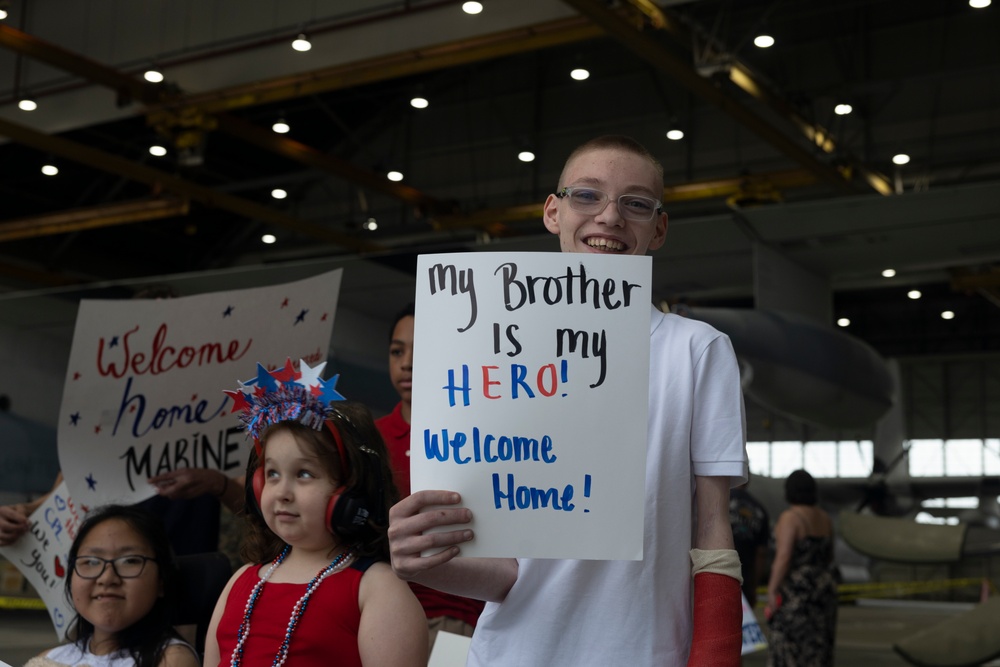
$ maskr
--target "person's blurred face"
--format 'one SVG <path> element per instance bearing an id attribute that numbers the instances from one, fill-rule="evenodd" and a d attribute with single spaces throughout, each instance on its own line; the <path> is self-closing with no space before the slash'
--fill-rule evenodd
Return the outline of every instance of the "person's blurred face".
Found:
<path id="1" fill-rule="evenodd" d="M 147 615 L 163 593 L 158 562 L 147 561 L 137 577 L 123 579 L 109 562 L 97 579 L 86 579 L 74 572 L 71 584 L 71 593 L 74 606 L 78 613 L 94 625 L 92 647 L 95 651 L 117 647 L 116 635 Z M 120 519 L 109 519 L 93 527 L 83 540 L 76 556 L 78 560 L 93 556 L 109 560 L 127 556 L 145 556 L 151 558 L 155 556 L 152 545 L 126 522 Z"/>
<path id="2" fill-rule="evenodd" d="M 549 195 L 544 207 L 544 223 L 550 232 L 558 235 L 562 252 L 642 255 L 663 245 L 667 226 L 667 215 L 663 213 L 656 214 L 648 221 L 625 220 L 621 215 L 617 203 L 618 198 L 625 194 L 639 195 L 659 200 L 663 197 L 661 180 L 655 167 L 644 157 L 616 148 L 602 148 L 587 151 L 575 157 L 564 167 L 562 187 L 584 187 L 599 190 L 609 195 L 609 203 L 599 214 L 586 214 L 573 209 L 568 199 Z"/>
<path id="3" fill-rule="evenodd" d="M 413 316 L 406 316 L 399 320 L 392 333 L 389 350 L 389 372 L 392 385 L 399 395 L 403 403 L 409 405 L 412 398 L 412 367 L 414 320 Z"/>

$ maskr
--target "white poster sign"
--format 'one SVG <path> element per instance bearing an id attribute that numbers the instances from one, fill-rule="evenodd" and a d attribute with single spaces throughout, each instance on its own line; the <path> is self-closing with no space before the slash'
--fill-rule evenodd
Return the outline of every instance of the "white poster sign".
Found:
<path id="1" fill-rule="evenodd" d="M 245 467 L 249 448 L 224 390 L 236 388 L 238 380 L 256 377 L 258 362 L 270 368 L 283 367 L 288 358 L 315 366 L 327 358 L 343 270 L 338 270 L 304 280 L 280 285 L 159 300 L 82 301 L 76 323 L 57 431 L 60 465 L 72 496 L 83 511 L 110 502 L 135 503 L 155 494 L 146 478 L 178 468 L 199 467 L 237 473 Z"/>
<path id="2" fill-rule="evenodd" d="M 538 253 L 457 253 L 418 257 L 414 347 L 411 437 L 412 489 L 445 489 L 459 492 L 474 517 L 475 540 L 461 546 L 464 556 L 608 559 L 641 559 L 648 399 L 651 259 L 647 257 Z"/>
<path id="3" fill-rule="evenodd" d="M 70 497 L 64 481 L 29 518 L 29 531 L 12 545 L 0 548 L 0 554 L 16 566 L 45 603 L 55 630 L 61 642 L 76 613 L 66 600 L 65 584 L 69 566 L 68 553 L 83 516 Z"/>

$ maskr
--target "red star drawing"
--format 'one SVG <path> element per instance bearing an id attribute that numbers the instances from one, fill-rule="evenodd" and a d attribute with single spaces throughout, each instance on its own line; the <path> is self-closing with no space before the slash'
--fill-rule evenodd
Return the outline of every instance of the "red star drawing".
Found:
<path id="1" fill-rule="evenodd" d="M 76 380 L 80 378 L 80 373 L 78 372 L 74 372 L 73 376 L 73 380 Z"/>
<path id="2" fill-rule="evenodd" d="M 288 306 L 289 302 L 288 298 L 286 297 L 281 304 L 280 308 L 284 308 Z"/>
<path id="3" fill-rule="evenodd" d="M 326 321 L 328 314 L 326 313 L 324 313 L 321 318 L 321 321 Z"/>
<path id="4" fill-rule="evenodd" d="M 130 410 L 129 411 L 130 413 L 134 413 L 136 409 L 136 407 L 134 404 L 130 406 Z"/>
<path id="5" fill-rule="evenodd" d="M 192 403 L 196 401 L 198 396 L 197 394 L 193 394 L 190 400 Z"/>
<path id="6" fill-rule="evenodd" d="M 94 430 L 95 434 L 99 434 L 101 430 L 101 426 L 100 425 L 96 425 Z"/>

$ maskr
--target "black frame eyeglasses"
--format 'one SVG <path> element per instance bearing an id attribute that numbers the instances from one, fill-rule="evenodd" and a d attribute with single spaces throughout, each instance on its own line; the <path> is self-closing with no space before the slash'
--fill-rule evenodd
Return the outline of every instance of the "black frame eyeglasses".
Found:
<path id="1" fill-rule="evenodd" d="M 590 215 L 598 215 L 604 211 L 612 198 L 607 193 L 593 188 L 581 187 L 564 187 L 554 195 L 561 199 L 566 198 L 573 210 Z M 654 219 L 662 210 L 662 202 L 647 196 L 632 194 L 623 194 L 618 197 L 616 201 L 619 214 L 624 219 L 636 222 L 648 222 Z"/>
<path id="2" fill-rule="evenodd" d="M 147 561 L 158 562 L 156 558 L 134 554 L 120 556 L 112 560 L 90 555 L 76 557 L 73 562 L 73 571 L 80 577 L 84 579 L 96 579 L 103 575 L 109 563 L 118 577 L 124 579 L 136 578 L 142 575 Z"/>

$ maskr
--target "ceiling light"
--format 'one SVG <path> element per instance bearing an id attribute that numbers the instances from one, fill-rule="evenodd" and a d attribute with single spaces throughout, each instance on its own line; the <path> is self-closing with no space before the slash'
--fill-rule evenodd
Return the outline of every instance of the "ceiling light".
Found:
<path id="1" fill-rule="evenodd" d="M 907 294 L 908 298 L 913 299 L 911 300 L 916 300 L 921 298 L 922 294 L 919 290 L 913 289 L 915 290 L 910 290 Z"/>
<path id="2" fill-rule="evenodd" d="M 754 43 L 756 47 L 763 48 L 768 48 L 774 45 L 775 41 L 773 37 L 769 35 L 763 34 L 754 38 Z"/>
<path id="3" fill-rule="evenodd" d="M 378 227 L 376 219 L 370 216 L 363 225 L 364 229 L 370 231 L 375 231 Z"/>
<path id="4" fill-rule="evenodd" d="M 391 181 L 397 182 L 402 181 L 404 177 L 402 173 L 394 170 L 387 173 L 387 178 Z"/>
<path id="5" fill-rule="evenodd" d="M 288 196 L 286 191 L 280 188 L 276 188 L 271 191 L 271 196 L 275 199 L 284 199 Z"/>
<path id="6" fill-rule="evenodd" d="M 272 129 L 275 133 L 284 134 L 290 132 L 290 127 L 284 119 L 279 119 L 272 125 Z"/>
<path id="7" fill-rule="evenodd" d="M 479 14 L 483 9 L 482 3 L 474 1 L 463 2 L 462 8 L 465 13 L 472 15 Z"/>
<path id="8" fill-rule="evenodd" d="M 518 159 L 523 162 L 531 162 L 535 160 L 535 155 L 532 151 L 525 150 L 518 153 Z"/>
<path id="9" fill-rule="evenodd" d="M 159 157 L 164 157 L 167 153 L 167 149 L 160 145 L 153 145 L 149 147 L 149 153 L 154 156 Z"/>
<path id="10" fill-rule="evenodd" d="M 261 241 L 266 244 L 272 244 L 276 242 L 276 237 L 272 234 L 265 234 L 261 236 Z"/>
<path id="11" fill-rule="evenodd" d="M 894 156 L 893 155 L 892 162 L 897 165 L 904 165 L 910 162 L 910 156 L 906 154 L 901 153 Z"/>
<path id="12" fill-rule="evenodd" d="M 670 140 L 675 141 L 683 139 L 684 135 L 683 131 L 676 129 L 671 129 L 666 133 L 666 137 Z"/>
<path id="13" fill-rule="evenodd" d="M 420 109 L 424 109 L 428 107 L 429 103 L 427 99 L 418 96 L 411 99 L 410 104 L 413 108 Z"/>
<path id="14" fill-rule="evenodd" d="M 890 278 L 895 277 L 896 273 L 895 269 L 887 268 L 889 269 L 884 269 L 881 273 L 882 276 L 886 278 Z"/>
<path id="15" fill-rule="evenodd" d="M 835 106 L 834 110 L 835 114 L 840 115 L 848 115 L 853 112 L 853 107 L 849 104 L 844 103 L 840 103 Z"/>
<path id="16" fill-rule="evenodd" d="M 299 34 L 297 38 L 292 42 L 292 48 L 297 51 L 301 52 L 305 52 L 310 50 L 312 46 L 310 42 L 307 38 L 305 34 Z"/>
<path id="17" fill-rule="evenodd" d="M 145 80 L 151 83 L 159 83 L 163 81 L 164 77 L 162 73 L 154 69 L 149 69 L 151 70 L 145 71 L 143 76 Z"/>
<path id="18" fill-rule="evenodd" d="M 57 175 L 60 172 L 56 166 L 50 164 L 46 164 L 41 167 L 41 171 L 44 175 L 51 176 Z"/>
<path id="19" fill-rule="evenodd" d="M 837 320 L 837 325 L 841 327 L 846 327 L 850 325 L 850 319 L 845 317 L 842 317 Z"/>
<path id="20" fill-rule="evenodd" d="M 8 13 L 6 9 L 4 9 L 0 8 L 0 20 L 6 19 L 8 15 Z"/>
<path id="21" fill-rule="evenodd" d="M 941 313 L 941 318 L 947 320 L 949 320 L 954 319 L 955 315 L 954 311 L 946 310 Z"/>
<path id="22" fill-rule="evenodd" d="M 571 71 L 570 75 L 574 80 L 581 81 L 586 80 L 590 75 L 589 71 L 583 68 L 576 68 Z"/>
<path id="23" fill-rule="evenodd" d="M 26 98 L 19 101 L 18 104 L 19 109 L 26 111 L 32 111 L 37 109 L 37 103 L 30 99 Z"/>
<path id="24" fill-rule="evenodd" d="M 978 9 L 985 8 L 991 4 L 991 0 L 969 0 L 970 7 Z"/>

